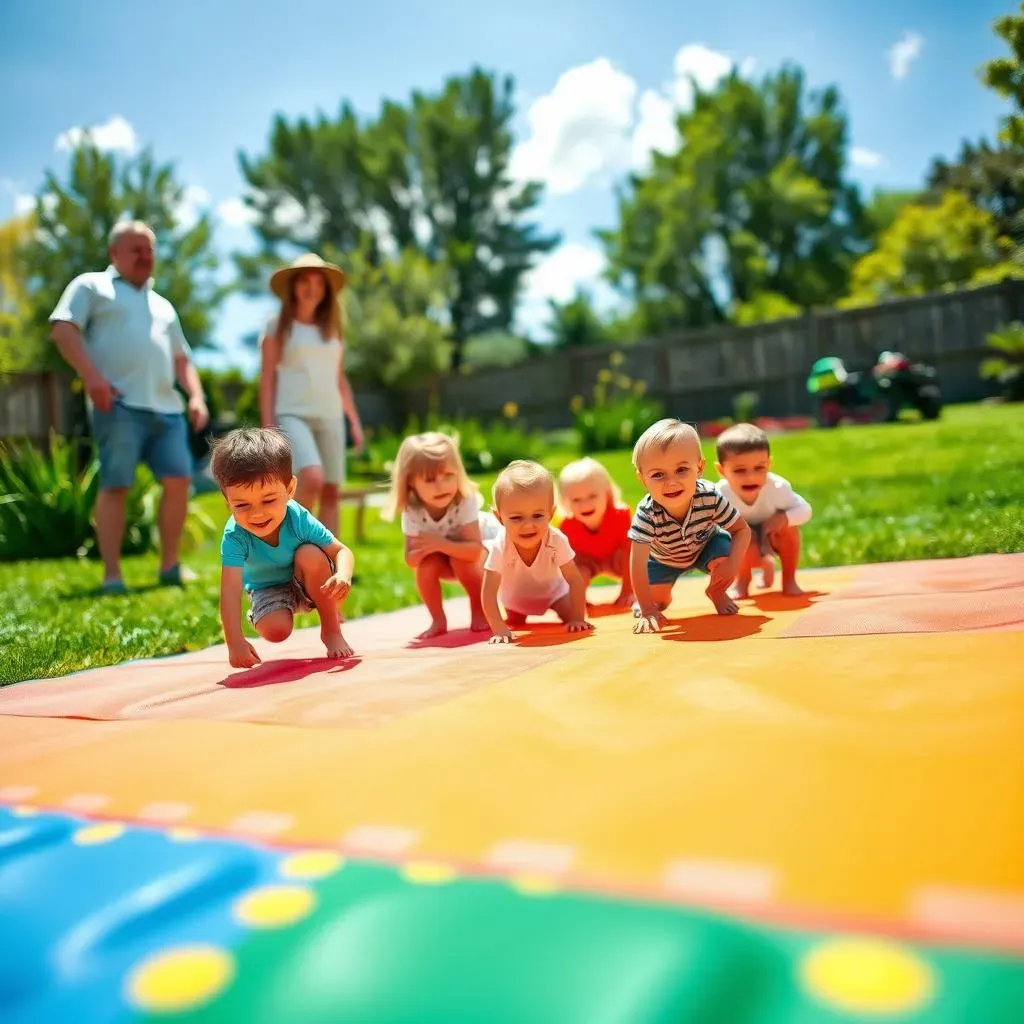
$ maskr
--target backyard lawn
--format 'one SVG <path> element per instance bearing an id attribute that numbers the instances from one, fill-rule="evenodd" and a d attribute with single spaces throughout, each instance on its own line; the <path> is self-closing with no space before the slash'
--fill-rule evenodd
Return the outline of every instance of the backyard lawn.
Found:
<path id="1" fill-rule="evenodd" d="M 919 422 L 810 431 L 779 437 L 772 443 L 775 465 L 814 506 L 814 517 L 804 532 L 804 565 L 819 566 L 1024 550 L 1024 405 L 978 405 L 949 408 L 938 423 Z M 202 648 L 221 641 L 218 613 L 218 534 L 187 554 L 186 563 L 200 574 L 200 581 L 183 590 L 156 588 L 156 555 L 126 559 L 125 580 L 134 589 L 127 597 L 98 597 L 99 563 L 74 559 L 0 564 L 0 588 L 5 598 L 0 616 L 0 684 L 67 673 L 90 666 Z M 372 511 L 367 516 L 367 540 L 355 550 L 358 578 L 345 612 L 349 618 L 390 610 L 418 602 L 413 579 L 403 562 L 401 536 L 397 525 L 381 522 Z M 628 451 L 601 456 L 632 504 L 643 494 L 631 470 Z M 227 516 L 221 496 L 215 493 L 198 499 L 220 527 Z M 575 456 L 567 451 L 552 451 L 547 462 L 555 471 Z M 713 444 L 708 443 L 708 477 L 715 478 Z M 350 539 L 352 522 L 348 510 L 342 528 L 345 540 Z M 493 477 L 480 477 L 479 483 L 487 494 Z M 306 615 L 298 624 L 313 625 L 317 619 Z"/>

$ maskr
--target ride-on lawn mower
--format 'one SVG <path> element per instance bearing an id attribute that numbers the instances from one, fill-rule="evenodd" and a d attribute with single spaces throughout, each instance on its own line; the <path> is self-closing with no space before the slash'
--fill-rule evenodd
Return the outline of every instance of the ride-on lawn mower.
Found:
<path id="1" fill-rule="evenodd" d="M 831 356 L 819 359 L 813 364 L 806 384 L 808 392 L 818 398 L 818 423 L 824 427 L 834 427 L 844 420 L 863 423 L 897 420 L 903 408 L 915 408 L 925 420 L 936 420 L 941 413 L 942 403 L 936 370 L 927 364 L 913 363 L 899 352 L 882 352 L 873 368 L 865 371 L 848 371 L 840 358 Z"/>

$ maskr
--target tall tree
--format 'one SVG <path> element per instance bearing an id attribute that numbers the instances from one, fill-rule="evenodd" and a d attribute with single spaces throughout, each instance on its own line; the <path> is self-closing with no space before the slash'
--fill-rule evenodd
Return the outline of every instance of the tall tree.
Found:
<path id="1" fill-rule="evenodd" d="M 571 348 L 611 343 L 613 339 L 603 320 L 594 308 L 590 293 L 579 288 L 573 298 L 564 304 L 549 299 L 551 315 L 550 323 L 551 343 L 555 348 Z"/>
<path id="2" fill-rule="evenodd" d="M 864 205 L 864 216 L 866 232 L 874 245 L 883 233 L 893 224 L 900 212 L 905 206 L 920 200 L 922 194 L 918 191 L 886 189 L 876 188 L 872 193 Z"/>
<path id="3" fill-rule="evenodd" d="M 1019 194 L 1024 192 L 1024 2 L 1020 3 L 1017 13 L 997 18 L 993 26 L 995 32 L 1009 47 L 1010 55 L 992 59 L 981 69 L 984 83 L 1010 102 L 1012 108 L 1003 123 L 1000 140 L 1018 156 L 1015 183 Z M 1014 242 L 1014 260 L 1024 267 L 1024 209 L 1019 208 L 1010 232 Z"/>
<path id="4" fill-rule="evenodd" d="M 39 346 L 32 344 L 30 333 L 27 329 L 30 313 L 27 291 L 16 263 L 17 250 L 29 239 L 33 226 L 33 218 L 20 215 L 0 225 L 0 376 L 32 368 L 40 362 Z"/>
<path id="5" fill-rule="evenodd" d="M 1018 276 L 1013 265 L 1007 262 L 1009 245 L 998 233 L 995 218 L 990 212 L 977 208 L 964 193 L 949 191 L 937 205 L 911 204 L 903 208 L 892 225 L 882 236 L 876 249 L 859 260 L 853 269 L 850 295 L 838 304 L 845 306 L 871 305 L 890 299 L 933 293 L 953 288 L 994 282 L 1008 276 Z"/>
<path id="6" fill-rule="evenodd" d="M 612 279 L 631 290 L 637 303 L 658 308 L 660 317 L 681 325 L 700 325 L 730 319 L 734 311 L 764 293 L 776 294 L 799 308 L 829 303 L 844 293 L 851 265 L 864 246 L 865 224 L 857 190 L 846 178 L 847 119 L 836 87 L 807 93 L 801 70 L 787 65 L 757 85 L 732 74 L 710 91 L 697 93 L 692 110 L 677 118 L 681 143 L 675 154 L 654 154 L 650 174 L 631 178 L 620 196 L 618 229 L 600 234 L 607 248 Z"/>
<path id="7" fill-rule="evenodd" d="M 385 101 L 377 118 L 361 124 L 351 106 L 343 105 L 337 117 L 298 118 L 293 124 L 279 116 L 274 122 L 267 154 L 254 158 L 240 154 L 240 165 L 249 187 L 260 250 L 255 256 L 237 258 L 245 285 L 262 289 L 266 264 L 303 249 L 340 251 L 343 264 L 356 249 L 378 264 L 409 248 L 450 269 L 446 315 L 450 323 L 454 365 L 459 366 L 463 344 L 471 336 L 510 328 L 523 277 L 538 256 L 549 251 L 558 242 L 527 219 L 542 197 L 539 183 L 514 183 L 507 172 L 513 143 L 511 124 L 515 111 L 513 81 L 474 69 L 470 74 L 447 79 L 437 94 L 414 93 L 407 106 Z"/>
<path id="8" fill-rule="evenodd" d="M 108 234 L 120 219 L 141 219 L 151 226 L 158 240 L 154 287 L 174 304 L 189 342 L 194 346 L 210 345 L 213 316 L 225 292 L 212 278 L 217 262 L 212 243 L 211 223 L 204 213 L 192 224 L 179 223 L 186 189 L 176 180 L 173 165 L 157 163 L 150 150 L 123 161 L 96 148 L 87 140 L 71 154 L 66 180 L 49 171 L 37 196 L 34 215 L 37 230 L 19 251 L 18 260 L 29 297 L 31 326 L 37 338 L 45 338 L 48 317 L 66 284 L 79 273 L 104 269 L 109 263 Z M 48 359 L 54 366 L 60 359 L 47 344 Z"/>

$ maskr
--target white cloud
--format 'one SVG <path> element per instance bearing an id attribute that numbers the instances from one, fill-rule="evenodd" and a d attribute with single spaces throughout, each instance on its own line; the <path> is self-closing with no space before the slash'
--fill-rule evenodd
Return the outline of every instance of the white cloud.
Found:
<path id="1" fill-rule="evenodd" d="M 682 47 L 676 54 L 674 60 L 674 80 L 671 85 L 669 92 L 679 110 L 687 110 L 691 108 L 695 99 L 694 82 L 701 91 L 705 92 L 714 88 L 720 80 L 728 75 L 735 63 L 725 54 L 712 50 L 701 44 L 690 44 Z"/>
<path id="2" fill-rule="evenodd" d="M 551 92 L 533 102 L 528 110 L 529 138 L 515 147 L 510 161 L 510 172 L 514 178 L 544 181 L 553 194 L 566 194 L 574 191 L 604 171 L 623 166 L 629 159 L 628 134 L 634 121 L 634 109 L 638 88 L 632 77 L 614 67 L 608 59 L 602 57 L 588 64 L 571 68 L 560 76 Z"/>
<path id="3" fill-rule="evenodd" d="M 88 134 L 97 148 L 104 151 L 121 151 L 131 155 L 138 147 L 138 138 L 132 125 L 122 115 L 115 115 L 104 123 L 87 127 L 75 126 L 60 134 L 55 141 L 55 150 L 60 151 L 70 151 L 79 146 Z"/>
<path id="4" fill-rule="evenodd" d="M 914 31 L 906 31 L 902 36 L 887 52 L 891 74 L 894 79 L 901 80 L 906 77 L 909 72 L 911 64 L 919 57 L 924 44 L 924 39 L 920 34 Z"/>
<path id="5" fill-rule="evenodd" d="M 182 198 L 174 212 L 176 221 L 185 229 L 193 227 L 198 221 L 204 208 L 208 207 L 211 198 L 209 192 L 200 185 L 190 185 L 185 187 Z"/>
<path id="6" fill-rule="evenodd" d="M 239 197 L 232 197 L 218 203 L 215 211 L 217 218 L 229 227 L 244 227 L 252 224 L 257 220 L 255 211 Z"/>
<path id="7" fill-rule="evenodd" d="M 637 81 L 603 57 L 562 73 L 551 92 L 532 102 L 528 112 L 529 136 L 514 149 L 510 169 L 514 178 L 543 181 L 552 194 L 568 194 L 607 173 L 615 174 L 630 168 L 642 172 L 648 168 L 651 150 L 672 152 L 679 142 L 675 126 L 676 114 L 692 107 L 696 88 L 710 91 L 737 65 L 730 56 L 697 43 L 682 46 L 674 57 L 672 78 L 659 88 L 640 91 Z M 750 75 L 755 63 L 749 58 L 739 64 L 740 75 Z"/>
<path id="8" fill-rule="evenodd" d="M 563 304 L 571 301 L 580 288 L 589 291 L 595 306 L 599 311 L 606 312 L 617 304 L 618 296 L 609 284 L 600 278 L 606 266 L 606 258 L 602 251 L 591 246 L 573 242 L 564 244 L 541 259 L 525 277 L 523 296 L 517 308 L 516 327 L 534 338 L 546 337 L 550 317 L 549 299 Z"/>
<path id="9" fill-rule="evenodd" d="M 881 167 L 885 162 L 884 157 L 875 151 L 864 147 L 857 146 L 853 146 L 850 151 L 850 156 L 853 166 L 868 169 Z"/>

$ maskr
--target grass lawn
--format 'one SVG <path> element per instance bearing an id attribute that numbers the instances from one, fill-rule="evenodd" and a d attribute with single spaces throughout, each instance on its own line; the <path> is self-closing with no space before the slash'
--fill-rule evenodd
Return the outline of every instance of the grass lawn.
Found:
<path id="1" fill-rule="evenodd" d="M 811 502 L 815 515 L 804 531 L 804 565 L 821 566 L 1024 550 L 1024 406 L 975 405 L 949 408 L 940 422 L 851 427 L 781 436 L 772 444 L 775 467 Z M 202 577 L 185 591 L 155 588 L 156 556 L 127 558 L 123 575 L 134 591 L 126 597 L 98 598 L 99 564 L 73 560 L 26 562 L 0 565 L 0 589 L 5 597 L 0 615 L 0 684 L 67 673 L 91 666 L 203 648 L 220 641 L 218 534 L 184 559 Z M 367 541 L 355 550 L 358 578 L 345 612 L 351 618 L 394 609 L 418 602 L 412 575 L 403 563 L 400 530 L 368 514 Z M 625 451 L 601 456 L 631 504 L 643 496 Z M 222 497 L 214 493 L 199 500 L 220 526 L 227 517 Z M 547 464 L 555 471 L 575 455 L 552 451 Z M 708 477 L 715 478 L 713 445 L 707 444 Z M 346 510 L 342 536 L 351 537 L 351 521 Z M 493 477 L 480 477 L 479 484 L 488 492 Z M 303 616 L 299 625 L 315 625 L 315 616 Z"/>

